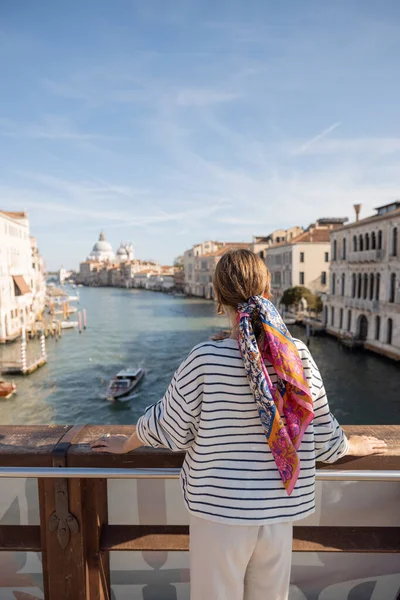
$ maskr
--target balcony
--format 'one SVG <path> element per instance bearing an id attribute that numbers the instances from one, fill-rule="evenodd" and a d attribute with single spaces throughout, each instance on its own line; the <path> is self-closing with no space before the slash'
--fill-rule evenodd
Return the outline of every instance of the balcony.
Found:
<path id="1" fill-rule="evenodd" d="M 144 449 L 122 456 L 93 454 L 88 442 L 107 432 L 131 434 L 134 428 L 129 426 L 43 426 L 35 427 L 1 426 L 0 431 L 0 484 L 3 512 L 0 528 L 0 548 L 3 559 L 0 582 L 0 597 L 54 600 L 99 600 L 135 598 L 151 600 L 189 599 L 189 572 L 187 554 L 189 540 L 188 517 L 184 508 L 177 478 L 185 454 L 161 450 Z M 298 598 L 323 597 L 335 598 L 360 597 L 359 585 L 373 585 L 378 599 L 396 599 L 399 583 L 400 514 L 398 510 L 400 487 L 400 426 L 345 427 L 347 434 L 371 434 L 388 440 L 389 454 L 379 457 L 345 458 L 334 465 L 319 465 L 317 472 L 317 511 L 312 517 L 294 526 L 292 582 Z"/>
<path id="2" fill-rule="evenodd" d="M 378 262 L 384 259 L 385 253 L 383 249 L 379 250 L 372 250 L 353 252 L 348 252 L 348 263 L 363 263 Z"/>
<path id="3" fill-rule="evenodd" d="M 381 310 L 381 304 L 379 301 L 359 298 L 355 298 L 345 297 L 345 303 L 346 307 L 366 311 L 377 313 Z"/>

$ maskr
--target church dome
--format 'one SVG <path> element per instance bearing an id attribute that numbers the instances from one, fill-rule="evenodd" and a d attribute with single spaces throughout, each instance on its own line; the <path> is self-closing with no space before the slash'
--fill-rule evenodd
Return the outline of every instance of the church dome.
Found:
<path id="1" fill-rule="evenodd" d="M 104 261 L 109 261 L 114 259 L 114 253 L 111 244 L 106 240 L 104 232 L 101 232 L 98 241 L 93 245 L 92 251 L 89 257 L 90 260 Z"/>

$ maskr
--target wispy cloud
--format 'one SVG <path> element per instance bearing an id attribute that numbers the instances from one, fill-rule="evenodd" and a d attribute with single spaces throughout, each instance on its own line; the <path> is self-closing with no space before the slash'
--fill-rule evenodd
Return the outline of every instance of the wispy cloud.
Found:
<path id="1" fill-rule="evenodd" d="M 45 116 L 41 122 L 24 123 L 17 123 L 11 120 L 5 119 L 0 119 L 0 135 L 15 137 L 20 137 L 49 140 L 93 141 L 97 140 L 114 139 L 102 134 L 85 132 L 77 129 L 70 123 L 68 119 L 51 116 Z"/>
<path id="2" fill-rule="evenodd" d="M 298 151 L 299 154 L 306 152 L 307 150 L 334 131 L 342 124 L 338 121 L 329 126 L 307 141 Z"/>

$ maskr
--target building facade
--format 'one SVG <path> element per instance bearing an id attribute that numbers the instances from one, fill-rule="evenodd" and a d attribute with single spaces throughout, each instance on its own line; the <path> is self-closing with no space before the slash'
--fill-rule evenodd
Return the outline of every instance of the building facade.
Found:
<path id="1" fill-rule="evenodd" d="M 30 236 L 29 219 L 27 213 L 0 211 L 0 342 L 4 343 L 17 338 L 23 330 L 33 324 L 41 315 L 44 309 L 46 291 L 43 260 L 39 253 L 35 239 Z"/>
<path id="2" fill-rule="evenodd" d="M 220 242 L 210 241 L 206 241 L 202 243 L 194 245 L 191 249 L 185 251 L 183 259 L 185 278 L 185 292 L 189 295 L 204 297 L 206 288 L 209 283 L 209 279 L 206 274 L 207 268 L 205 263 L 201 264 L 201 256 L 214 252 L 224 245 Z"/>
<path id="3" fill-rule="evenodd" d="M 253 236 L 252 251 L 257 254 L 264 260 L 266 259 L 267 250 L 274 244 L 278 244 L 284 242 L 289 242 L 296 237 L 303 233 L 304 229 L 300 226 L 296 226 L 286 230 L 282 229 L 279 229 L 266 236 Z"/>
<path id="4" fill-rule="evenodd" d="M 400 359 L 400 250 L 399 246 L 400 214 L 400 201 L 377 208 L 376 215 L 358 221 L 333 231 L 331 235 L 331 263 L 330 292 L 324 316 L 328 332 L 341 337 L 349 337 L 364 343 L 366 348 L 393 358 Z"/>
<path id="5" fill-rule="evenodd" d="M 330 233 L 332 229 L 344 223 L 345 219 L 320 219 L 311 225 L 299 235 L 289 240 L 273 244 L 266 251 L 266 262 L 271 275 L 271 287 L 274 301 L 278 306 L 286 289 L 297 286 L 304 286 L 317 295 L 322 295 L 328 291 L 329 287 L 330 239 Z"/>

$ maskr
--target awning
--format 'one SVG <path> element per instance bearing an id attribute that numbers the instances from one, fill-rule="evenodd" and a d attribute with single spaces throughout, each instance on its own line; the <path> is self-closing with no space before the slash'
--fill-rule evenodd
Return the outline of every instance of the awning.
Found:
<path id="1" fill-rule="evenodd" d="M 13 276 L 13 279 L 15 287 L 16 295 L 22 295 L 31 293 L 31 290 L 28 285 L 24 279 L 22 275 L 15 275 L 17 276 Z"/>

